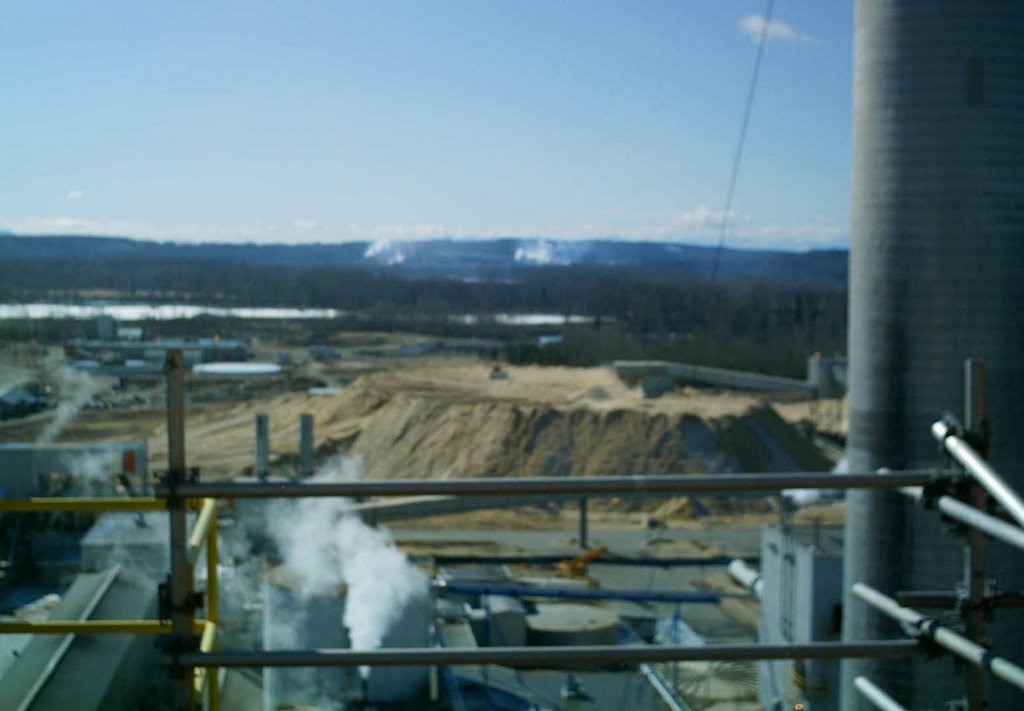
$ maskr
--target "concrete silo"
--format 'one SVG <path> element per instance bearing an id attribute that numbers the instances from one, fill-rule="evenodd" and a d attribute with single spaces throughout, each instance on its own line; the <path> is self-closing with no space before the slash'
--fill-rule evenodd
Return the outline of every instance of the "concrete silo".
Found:
<path id="1" fill-rule="evenodd" d="M 851 470 L 932 466 L 941 460 L 928 426 L 946 410 L 961 411 L 963 400 L 963 360 L 976 355 L 987 363 L 988 416 L 991 422 L 991 461 L 1019 492 L 1024 486 L 1024 339 L 1020 317 L 1024 316 L 1024 3 L 1019 0 L 857 0 L 854 87 L 854 176 L 850 326 L 850 427 L 848 450 Z M 892 493 L 852 492 L 848 498 L 845 584 L 862 581 L 888 593 L 910 589 L 951 589 L 962 577 L 962 543 L 943 529 L 934 513 L 916 511 Z M 954 673 L 949 660 L 908 664 L 863 659 L 844 664 L 843 708 L 866 708 L 852 686 L 852 678 L 864 673 L 911 708 L 941 708 L 943 700 L 963 694 L 965 674 Z M 899 631 L 861 603 L 846 597 L 843 635 L 850 640 L 899 636 Z M 1024 616 L 998 611 L 988 633 L 994 647 L 1011 658 L 1024 659 Z M 986 554 L 988 572 L 1005 590 L 1021 587 L 1024 561 L 991 541 Z M 995 681 L 989 687 L 990 708 L 1013 708 L 1009 688 Z"/>

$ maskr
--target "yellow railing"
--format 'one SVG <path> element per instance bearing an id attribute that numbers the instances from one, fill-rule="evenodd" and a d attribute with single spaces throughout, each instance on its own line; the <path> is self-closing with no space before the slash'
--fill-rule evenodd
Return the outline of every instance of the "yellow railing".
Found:
<path id="1" fill-rule="evenodd" d="M 200 511 L 188 539 L 189 583 L 189 594 L 194 590 L 194 568 L 204 547 L 206 552 L 207 580 L 205 600 L 206 619 L 194 620 L 195 633 L 201 635 L 199 647 L 203 653 L 216 649 L 219 619 L 218 550 L 218 520 L 216 499 L 189 500 L 189 508 Z M 0 513 L 26 513 L 62 511 L 104 513 L 108 512 L 167 511 L 167 500 L 151 497 L 54 497 L 0 501 Z M 171 634 L 172 626 L 170 620 L 66 620 L 22 621 L 0 622 L 0 634 L 147 634 L 160 635 Z M 208 711 L 220 711 L 219 668 L 195 668 L 193 686 L 196 698 L 200 698 L 205 687 Z"/>

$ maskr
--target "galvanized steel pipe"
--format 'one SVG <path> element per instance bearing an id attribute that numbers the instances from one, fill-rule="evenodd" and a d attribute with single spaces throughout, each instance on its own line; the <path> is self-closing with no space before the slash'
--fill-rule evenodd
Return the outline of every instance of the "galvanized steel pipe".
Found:
<path id="1" fill-rule="evenodd" d="M 271 482 L 229 482 L 185 483 L 175 489 L 179 496 L 191 498 L 279 498 L 447 495 L 471 496 L 520 495 L 653 495 L 749 491 L 776 492 L 785 489 L 841 489 L 856 488 L 887 489 L 928 484 L 940 473 L 936 469 L 918 469 L 883 473 L 867 472 L 845 474 L 765 473 L 740 473 L 724 475 L 692 475 L 573 477 L 435 479 L 402 479 L 306 483 L 293 481 Z M 157 495 L 166 495 L 167 487 L 158 487 Z"/>
<path id="2" fill-rule="evenodd" d="M 938 421 L 932 424 L 931 432 L 953 458 L 962 465 L 967 472 L 1016 520 L 1019 526 L 1024 526 L 1024 503 L 1018 495 L 983 457 L 964 439 L 954 434 L 949 425 L 942 421 Z"/>
<path id="3" fill-rule="evenodd" d="M 894 620 L 914 628 L 940 646 L 964 660 L 976 666 L 985 668 L 996 677 L 1024 691 L 1024 669 L 1004 658 L 995 655 L 987 649 L 977 644 L 917 611 L 900 605 L 895 600 L 872 588 L 861 583 L 855 583 L 850 592 L 872 607 Z"/>
<path id="4" fill-rule="evenodd" d="M 946 516 L 960 523 L 976 528 L 993 537 L 1019 549 L 1024 551 L 1024 530 L 995 517 L 985 513 L 950 496 L 938 496 L 934 502 L 935 507 Z M 914 487 L 907 487 L 899 490 L 906 496 L 920 502 L 924 501 L 923 489 Z"/>
<path id="5" fill-rule="evenodd" d="M 912 640 L 883 640 L 852 643 L 829 642 L 783 645 L 634 646 L 604 646 L 448 648 L 377 649 L 371 650 L 329 649 L 295 650 L 229 650 L 183 653 L 178 656 L 178 663 L 191 667 L 284 667 L 419 666 L 501 664 L 520 667 L 561 668 L 595 664 L 631 664 L 645 662 L 702 661 L 732 661 L 786 659 L 890 658 L 917 656 L 927 651 Z"/>
<path id="6" fill-rule="evenodd" d="M 753 594 L 743 593 L 707 592 L 690 591 L 678 592 L 666 591 L 560 587 L 554 588 L 468 582 L 450 582 L 440 581 L 437 585 L 438 591 L 455 594 L 476 595 L 494 595 L 521 598 L 548 598 L 578 600 L 624 600 L 638 602 L 654 602 L 704 604 L 717 604 L 726 598 L 748 600 L 753 601 L 757 599 Z"/>
<path id="7" fill-rule="evenodd" d="M 858 676 L 854 681 L 855 688 L 880 711 L 908 711 L 905 707 L 897 702 L 889 695 L 867 678 L 863 676 Z"/>

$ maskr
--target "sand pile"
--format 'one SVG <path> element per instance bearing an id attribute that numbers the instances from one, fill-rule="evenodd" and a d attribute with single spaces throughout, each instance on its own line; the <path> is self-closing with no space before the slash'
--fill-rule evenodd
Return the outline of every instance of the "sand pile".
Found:
<path id="1" fill-rule="evenodd" d="M 252 463 L 254 413 L 271 414 L 271 447 L 280 463 L 293 461 L 297 447 L 299 414 L 314 414 L 317 441 L 322 453 L 342 450 L 363 456 L 365 476 L 375 478 L 431 478 L 485 476 L 539 476 L 813 470 L 828 470 L 829 462 L 770 406 L 755 397 L 688 390 L 647 401 L 606 369 L 509 368 L 509 379 L 491 380 L 489 367 L 474 362 L 443 360 L 365 376 L 337 395 L 317 396 L 300 393 L 214 410 L 193 412 L 188 421 L 188 460 L 202 466 L 205 479 L 242 474 Z M 149 440 L 155 468 L 165 454 L 165 435 L 161 429 Z"/>

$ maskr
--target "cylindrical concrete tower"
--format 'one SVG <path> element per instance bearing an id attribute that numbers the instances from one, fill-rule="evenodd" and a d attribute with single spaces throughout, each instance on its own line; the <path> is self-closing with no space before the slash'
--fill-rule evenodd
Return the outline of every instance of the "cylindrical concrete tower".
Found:
<path id="1" fill-rule="evenodd" d="M 1024 54 L 1024 3 L 1019 0 L 856 0 L 853 233 L 851 256 L 849 461 L 852 470 L 930 466 L 942 462 L 928 426 L 945 411 L 963 411 L 963 359 L 974 355 L 986 359 L 992 462 L 1019 491 L 1024 491 Z M 890 594 L 907 589 L 950 589 L 962 579 L 962 541 L 944 529 L 934 512 L 918 512 L 891 493 L 852 492 L 848 497 L 845 584 L 862 581 Z M 942 708 L 941 700 L 963 695 L 965 674 L 955 672 L 951 660 L 925 662 L 849 661 L 844 665 L 843 709 L 867 708 L 852 686 L 853 677 L 864 673 L 911 708 Z M 858 600 L 846 598 L 843 635 L 850 640 L 899 636 L 899 631 Z M 999 652 L 1024 661 L 1024 615 L 998 612 L 988 639 Z M 987 571 L 1008 589 L 1024 584 L 1024 559 L 989 541 Z M 990 708 L 1014 708 L 1008 687 L 990 682 Z"/>

